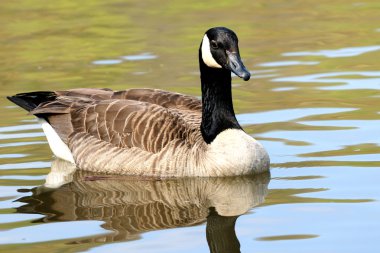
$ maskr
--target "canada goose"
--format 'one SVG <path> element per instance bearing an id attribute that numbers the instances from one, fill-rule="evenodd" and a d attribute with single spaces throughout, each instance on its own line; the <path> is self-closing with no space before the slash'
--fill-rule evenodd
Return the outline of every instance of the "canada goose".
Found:
<path id="1" fill-rule="evenodd" d="M 86 88 L 63 91 L 45 91 L 22 93 L 7 98 L 39 118 L 51 149 L 56 157 L 76 164 L 79 169 L 102 173 L 157 177 L 207 177 L 243 175 L 260 173 L 269 169 L 269 156 L 261 144 L 244 132 L 236 119 L 232 103 L 231 84 L 231 71 L 246 81 L 250 79 L 250 74 L 241 61 L 238 46 L 238 39 L 234 32 L 224 27 L 216 27 L 208 30 L 203 37 L 199 50 L 199 59 L 202 96 L 202 102 L 194 97 L 156 89 L 132 89 L 121 91 L 113 91 L 109 89 L 90 89 Z"/>

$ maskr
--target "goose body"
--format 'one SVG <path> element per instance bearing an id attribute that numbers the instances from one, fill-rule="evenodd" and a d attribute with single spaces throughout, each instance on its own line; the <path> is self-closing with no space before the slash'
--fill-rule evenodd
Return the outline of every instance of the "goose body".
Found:
<path id="1" fill-rule="evenodd" d="M 93 89 L 85 88 L 62 91 L 53 91 L 22 93 L 8 98 L 40 119 L 42 126 L 54 155 L 62 159 L 76 164 L 79 169 L 96 172 L 156 177 L 207 177 L 243 175 L 260 173 L 269 169 L 269 157 L 262 145 L 243 131 L 236 119 L 233 108 L 231 90 L 231 71 L 245 80 L 249 79 L 250 75 L 240 60 L 236 36 L 230 29 L 218 27 L 207 31 L 202 41 L 199 51 L 199 61 L 201 73 L 202 101 L 194 97 L 156 89 L 132 89 L 121 91 L 113 91 L 109 89 Z"/>

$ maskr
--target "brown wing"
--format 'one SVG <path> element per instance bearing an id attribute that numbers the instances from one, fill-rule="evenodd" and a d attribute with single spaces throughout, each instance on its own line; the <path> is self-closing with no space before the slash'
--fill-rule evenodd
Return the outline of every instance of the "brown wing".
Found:
<path id="1" fill-rule="evenodd" d="M 88 133 L 89 135 L 118 147 L 137 147 L 147 151 L 155 153 L 162 149 L 166 144 L 175 139 L 183 139 L 191 142 L 191 134 L 199 135 L 199 126 L 201 118 L 200 112 L 189 110 L 191 109 L 171 109 L 155 104 L 133 100 L 111 98 L 107 99 L 110 91 L 102 90 L 95 95 L 89 92 L 95 90 L 81 89 L 79 95 L 77 91 L 67 91 L 64 96 L 62 92 L 54 101 L 42 104 L 31 112 L 33 114 L 42 114 L 49 115 L 48 119 L 50 123 L 64 141 L 68 142 L 71 134 L 80 133 Z M 190 112 L 192 116 L 182 117 L 186 110 Z M 193 119 L 189 122 L 185 118 Z M 98 100 L 104 98 L 106 100 Z"/>
<path id="2" fill-rule="evenodd" d="M 118 99 L 122 99 L 139 101 L 159 105 L 165 108 L 175 109 L 179 110 L 200 111 L 202 106 L 200 100 L 192 96 L 189 96 L 178 93 L 165 91 L 158 89 L 149 89 L 145 88 L 137 89 L 131 89 L 120 91 L 113 91 L 110 89 L 100 89 L 82 88 L 77 89 L 73 89 L 65 91 L 58 91 L 55 93 L 59 96 L 67 96 L 81 98 L 90 98 L 95 100 Z"/>

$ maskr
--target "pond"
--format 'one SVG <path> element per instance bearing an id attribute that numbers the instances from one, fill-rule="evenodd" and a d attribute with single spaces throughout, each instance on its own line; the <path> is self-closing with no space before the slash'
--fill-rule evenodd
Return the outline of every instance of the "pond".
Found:
<path id="1" fill-rule="evenodd" d="M 328 1 L 242 0 L 180 2 L 176 1 L 40 1 L 4 1 L 0 3 L 0 86 L 0 252 L 272 252 L 376 252 L 380 250 L 380 183 L 380 63 L 380 2 L 343 0 Z M 238 120 L 246 131 L 265 146 L 271 158 L 271 173 L 253 177 L 223 178 L 195 178 L 171 180 L 143 180 L 129 177 L 101 176 L 83 172 L 75 172 L 71 165 L 53 158 L 43 133 L 36 119 L 4 98 L 15 93 L 39 90 L 60 90 L 78 87 L 106 87 L 118 90 L 140 87 L 151 87 L 200 96 L 198 61 L 198 48 L 205 31 L 212 26 L 225 26 L 234 30 L 239 38 L 240 51 L 245 65 L 253 74 L 249 82 L 233 77 L 233 98 Z"/>

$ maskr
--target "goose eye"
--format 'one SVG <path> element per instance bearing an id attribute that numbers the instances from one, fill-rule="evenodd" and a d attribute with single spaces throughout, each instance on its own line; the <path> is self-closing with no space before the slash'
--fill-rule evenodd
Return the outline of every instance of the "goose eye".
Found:
<path id="1" fill-rule="evenodd" d="M 218 49 L 218 45 L 216 41 L 212 40 L 211 43 L 211 47 L 214 49 Z"/>

